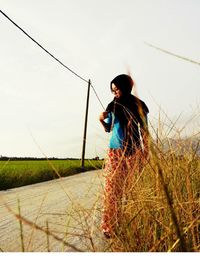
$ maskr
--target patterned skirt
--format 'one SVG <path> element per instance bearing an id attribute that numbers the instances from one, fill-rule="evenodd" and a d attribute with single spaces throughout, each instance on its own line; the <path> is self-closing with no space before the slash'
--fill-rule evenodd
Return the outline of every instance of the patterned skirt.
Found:
<path id="1" fill-rule="evenodd" d="M 125 186 L 126 188 L 126 181 L 129 174 L 130 178 L 130 173 L 134 168 L 134 157 L 128 157 L 123 155 L 123 151 L 120 149 L 109 149 L 107 157 L 105 164 L 104 177 L 105 175 L 105 184 L 103 198 L 103 211 L 102 218 L 101 227 L 104 232 L 112 234 L 117 229 L 120 224 L 120 221 L 122 217 L 122 202 Z"/>

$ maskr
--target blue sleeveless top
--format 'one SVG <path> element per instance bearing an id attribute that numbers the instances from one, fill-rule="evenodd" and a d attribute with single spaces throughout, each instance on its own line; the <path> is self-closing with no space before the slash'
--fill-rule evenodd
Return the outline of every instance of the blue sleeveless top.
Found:
<path id="1" fill-rule="evenodd" d="M 123 146 L 124 137 L 124 133 L 122 128 L 120 124 L 118 119 L 113 112 L 109 112 L 108 115 L 108 116 L 105 120 L 106 124 L 108 124 L 108 127 L 111 127 L 112 133 L 109 143 L 109 148 L 118 149 L 118 148 L 122 148 Z"/>

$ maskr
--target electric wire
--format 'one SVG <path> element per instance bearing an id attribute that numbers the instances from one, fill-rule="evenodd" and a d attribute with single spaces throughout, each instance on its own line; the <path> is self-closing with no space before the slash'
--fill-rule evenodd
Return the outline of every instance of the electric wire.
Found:
<path id="1" fill-rule="evenodd" d="M 0 13 L 3 15 L 13 24 L 20 30 L 30 39 L 36 44 L 49 55 L 64 67 L 69 71 L 79 78 L 87 83 L 88 83 L 88 80 L 85 79 L 79 75 L 67 66 L 52 54 L 39 43 L 32 37 L 23 29 L 18 25 L 9 17 L 1 10 L 0 9 Z"/>
<path id="2" fill-rule="evenodd" d="M 97 93 L 93 85 L 91 83 L 91 89 L 92 87 L 93 91 L 97 98 L 100 104 L 105 111 L 105 108 Z"/>
<path id="3" fill-rule="evenodd" d="M 69 71 L 75 75 L 77 77 L 88 84 L 89 82 L 90 81 L 86 79 L 81 76 L 74 71 L 66 65 L 51 53 L 45 48 L 37 41 L 31 36 L 15 22 L 6 14 L 1 10 L 0 9 L 0 13 L 5 17 L 15 26 L 21 31 L 30 39 L 43 50 L 49 55 L 56 61 Z M 98 94 L 95 89 L 93 85 L 91 83 L 91 88 L 92 88 L 99 102 L 103 108 L 104 109 L 105 109 L 102 103 L 102 102 L 99 97 Z"/>

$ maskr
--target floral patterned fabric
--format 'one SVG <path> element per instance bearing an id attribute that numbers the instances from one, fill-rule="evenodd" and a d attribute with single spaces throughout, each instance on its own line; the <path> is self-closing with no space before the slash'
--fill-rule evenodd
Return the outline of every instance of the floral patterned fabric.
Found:
<path id="1" fill-rule="evenodd" d="M 126 180 L 129 173 L 133 170 L 134 160 L 132 156 L 126 157 L 124 155 L 122 149 L 108 149 L 108 156 L 105 163 L 105 168 L 104 172 L 105 180 L 105 185 L 103 197 L 103 212 L 101 226 L 103 232 L 113 233 L 115 229 L 119 226 L 122 215 L 121 208 L 122 210 L 122 200 L 124 189 L 126 185 Z"/>

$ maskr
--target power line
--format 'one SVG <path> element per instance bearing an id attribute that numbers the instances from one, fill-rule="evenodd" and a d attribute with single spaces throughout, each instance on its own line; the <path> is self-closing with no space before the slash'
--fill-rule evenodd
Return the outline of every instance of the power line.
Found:
<path id="1" fill-rule="evenodd" d="M 23 29 L 18 25 L 7 15 L 1 10 L 0 11 L 3 16 L 4 16 L 13 24 L 20 30 L 30 39 L 36 44 L 49 55 L 55 60 L 69 71 L 82 80 L 87 83 L 88 83 L 88 80 L 87 80 L 78 74 L 70 68 L 67 66 L 52 54 L 39 43 L 32 37 Z M 105 109 L 93 85 L 91 83 L 91 88 L 92 88 L 99 102 L 103 108 L 104 109 Z"/>
<path id="2" fill-rule="evenodd" d="M 4 16 L 13 24 L 20 30 L 30 39 L 36 44 L 49 55 L 55 60 L 69 71 L 82 80 L 87 83 L 88 83 L 88 80 L 87 80 L 78 74 L 70 68 L 67 66 L 52 54 L 39 43 L 23 29 L 18 25 L 7 15 L 1 10 L 0 9 L 0 13 Z M 91 83 L 91 86 L 99 102 L 103 108 L 104 109 L 105 109 L 93 85 Z"/>
<path id="3" fill-rule="evenodd" d="M 49 55 L 54 59 L 60 64 L 64 67 L 69 71 L 82 80 L 87 83 L 88 83 L 88 80 L 85 79 L 79 75 L 70 68 L 67 66 L 52 54 L 39 43 L 32 37 L 23 29 L 18 25 L 9 17 L 1 10 L 0 11 L 3 16 L 4 16 L 13 24 L 20 30 L 30 39 L 36 44 Z"/>
<path id="4" fill-rule="evenodd" d="M 30 39 L 43 50 L 55 60 L 69 71 L 79 78 L 80 79 L 87 83 L 90 82 L 78 74 L 62 62 L 52 54 L 39 43 L 23 29 L 15 22 L 7 15 L 1 10 L 0 9 L 0 13 L 4 16 L 13 24 L 20 30 Z M 99 102 L 103 108 L 104 109 L 105 109 L 93 85 L 91 83 L 91 88 L 92 88 Z"/>
<path id="5" fill-rule="evenodd" d="M 153 48 L 168 54 L 174 56 L 183 60 L 188 61 L 194 64 L 200 65 L 200 62 L 198 62 L 188 58 L 175 54 L 169 51 L 158 47 L 153 45 L 146 42 L 144 42 L 145 44 Z"/>
<path id="6" fill-rule="evenodd" d="M 92 87 L 93 91 L 95 94 L 99 102 L 104 110 L 105 110 L 105 108 L 97 93 L 93 85 L 91 83 L 91 89 Z"/>
<path id="7" fill-rule="evenodd" d="M 88 85 L 87 103 L 86 112 L 85 124 L 84 133 L 83 145 L 82 162 L 82 168 L 84 168 L 84 164 L 85 146 L 86 138 L 87 120 L 88 111 L 89 101 L 89 96 L 90 86 L 91 86 L 98 100 L 103 108 L 104 109 L 105 109 L 94 87 L 89 80 L 84 79 L 84 78 L 75 72 L 67 66 L 52 54 L 39 43 L 32 37 L 23 29 L 18 25 L 9 17 L 1 10 L 0 9 L 0 13 L 4 16 L 14 25 L 20 30 L 30 39 L 43 50 L 55 60 L 65 68 L 76 76 L 80 79 L 87 83 Z"/>

